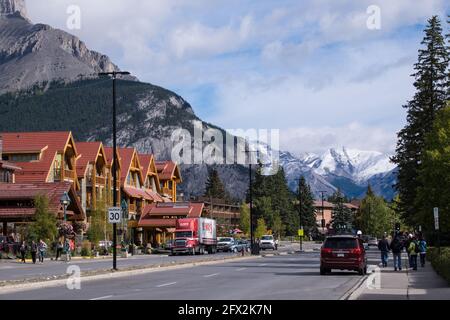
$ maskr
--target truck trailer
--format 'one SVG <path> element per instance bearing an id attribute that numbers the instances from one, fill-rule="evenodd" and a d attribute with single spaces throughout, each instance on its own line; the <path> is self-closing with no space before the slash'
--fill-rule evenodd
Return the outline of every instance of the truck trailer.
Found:
<path id="1" fill-rule="evenodd" d="M 187 253 L 192 255 L 205 253 L 212 254 L 217 252 L 216 223 L 215 219 L 201 218 L 184 218 L 176 220 L 175 240 L 171 250 L 172 255 L 175 255 L 179 253 Z"/>

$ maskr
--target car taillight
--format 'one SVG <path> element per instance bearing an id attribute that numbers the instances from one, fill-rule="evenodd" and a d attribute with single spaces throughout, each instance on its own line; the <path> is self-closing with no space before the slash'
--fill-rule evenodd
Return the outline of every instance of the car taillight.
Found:
<path id="1" fill-rule="evenodd" d="M 360 248 L 354 248 L 356 249 L 351 249 L 350 252 L 351 254 L 355 254 L 360 255 L 362 252 Z"/>
<path id="2" fill-rule="evenodd" d="M 330 254 L 332 253 L 332 249 L 330 248 L 322 248 L 321 250 L 321 254 Z"/>

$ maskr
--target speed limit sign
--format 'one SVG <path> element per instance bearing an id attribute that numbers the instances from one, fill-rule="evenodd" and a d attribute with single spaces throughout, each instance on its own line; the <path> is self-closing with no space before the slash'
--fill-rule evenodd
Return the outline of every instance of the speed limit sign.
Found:
<path id="1" fill-rule="evenodd" d="M 122 209 L 119 207 L 112 207 L 108 209 L 108 213 L 109 223 L 113 223 L 111 224 L 117 223 L 121 223 L 122 219 Z"/>

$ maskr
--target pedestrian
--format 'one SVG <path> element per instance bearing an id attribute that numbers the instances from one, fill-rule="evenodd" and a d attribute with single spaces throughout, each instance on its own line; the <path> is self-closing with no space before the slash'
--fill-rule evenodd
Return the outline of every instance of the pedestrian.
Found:
<path id="1" fill-rule="evenodd" d="M 22 243 L 20 247 L 21 260 L 23 263 L 27 263 L 26 262 L 25 258 L 27 250 L 27 246 L 25 241 L 22 241 Z"/>
<path id="2" fill-rule="evenodd" d="M 41 239 L 39 243 L 38 249 L 39 253 L 39 261 L 42 265 L 43 264 L 45 255 L 47 248 L 47 244 Z"/>
<path id="3" fill-rule="evenodd" d="M 401 271 L 402 270 L 401 259 L 401 254 L 403 247 L 402 240 L 401 240 L 399 235 L 396 235 L 393 240 L 391 244 L 391 248 L 393 255 L 394 265 L 394 269 L 395 271 L 399 270 Z"/>
<path id="4" fill-rule="evenodd" d="M 378 245 L 379 250 L 381 251 L 381 255 L 382 265 L 383 267 L 387 267 L 388 254 L 390 250 L 390 247 L 385 235 L 384 234 L 382 238 L 379 242 Z"/>
<path id="5" fill-rule="evenodd" d="M 56 260 L 55 258 L 56 262 L 61 255 L 63 250 L 63 245 L 61 240 L 59 240 L 56 245 Z"/>
<path id="6" fill-rule="evenodd" d="M 33 263 L 34 264 L 36 264 L 36 255 L 38 250 L 38 246 L 34 240 L 33 239 L 31 246 L 31 255 Z"/>
<path id="7" fill-rule="evenodd" d="M 68 239 L 66 239 L 65 246 L 64 248 L 66 253 L 66 262 L 69 262 L 71 259 L 71 251 L 70 240 Z"/>
<path id="8" fill-rule="evenodd" d="M 424 266 L 425 268 L 425 261 L 427 248 L 427 244 L 424 238 L 422 237 L 421 236 L 419 243 L 418 243 L 420 255 L 420 261 L 422 269 Z"/>
<path id="9" fill-rule="evenodd" d="M 416 237 L 413 237 L 409 244 L 408 248 L 409 256 L 409 265 L 413 270 L 417 270 L 417 255 L 419 251 L 418 243 L 417 242 L 415 238 Z"/>

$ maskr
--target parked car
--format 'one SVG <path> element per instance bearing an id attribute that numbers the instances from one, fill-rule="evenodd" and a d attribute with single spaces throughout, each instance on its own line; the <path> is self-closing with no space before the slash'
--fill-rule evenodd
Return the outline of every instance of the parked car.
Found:
<path id="1" fill-rule="evenodd" d="M 235 243 L 235 239 L 231 237 L 219 237 L 217 241 L 217 251 L 229 252 L 234 250 L 236 248 Z"/>
<path id="2" fill-rule="evenodd" d="M 378 244 L 378 239 L 375 237 L 369 237 L 368 242 L 367 240 L 368 246 L 376 246 L 377 248 Z"/>
<path id="3" fill-rule="evenodd" d="M 268 249 L 277 250 L 277 242 L 272 235 L 263 235 L 260 240 L 260 248 L 263 250 Z"/>
<path id="4" fill-rule="evenodd" d="M 240 252 L 241 250 L 242 252 L 242 248 L 244 251 L 250 252 L 251 248 L 251 246 L 250 241 L 246 240 L 238 240 L 237 242 L 240 244 L 241 248 Z"/>
<path id="5" fill-rule="evenodd" d="M 356 271 L 361 275 L 367 274 L 367 259 L 365 249 L 362 240 L 355 236 L 349 235 L 334 235 L 326 238 L 322 246 L 320 260 L 320 274 L 323 275 L 332 271 L 332 269 L 347 270 L 352 270 Z"/>

